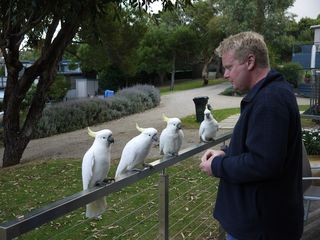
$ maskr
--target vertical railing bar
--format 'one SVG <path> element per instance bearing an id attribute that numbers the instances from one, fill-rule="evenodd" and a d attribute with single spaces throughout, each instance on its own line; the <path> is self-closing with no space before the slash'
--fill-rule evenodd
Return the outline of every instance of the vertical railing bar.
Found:
<path id="1" fill-rule="evenodd" d="M 161 175 L 160 173 L 159 188 L 159 235 L 159 239 L 162 240 L 168 240 L 169 238 L 169 189 L 168 191 L 169 185 L 169 178 L 167 173 L 166 175 L 165 169 L 163 169 Z"/>

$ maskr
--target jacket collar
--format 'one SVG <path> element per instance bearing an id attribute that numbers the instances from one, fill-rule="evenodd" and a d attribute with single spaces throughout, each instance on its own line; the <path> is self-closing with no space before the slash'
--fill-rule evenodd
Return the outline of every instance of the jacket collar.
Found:
<path id="1" fill-rule="evenodd" d="M 278 72 L 274 70 L 270 70 L 265 78 L 260 81 L 254 85 L 252 89 L 250 89 L 246 96 L 242 99 L 242 102 L 251 102 L 257 94 L 263 87 L 267 85 L 275 79 L 281 76 Z"/>

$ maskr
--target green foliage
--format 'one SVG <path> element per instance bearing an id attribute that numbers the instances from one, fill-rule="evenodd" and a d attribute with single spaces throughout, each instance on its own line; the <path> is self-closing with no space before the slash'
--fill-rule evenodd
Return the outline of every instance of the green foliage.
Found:
<path id="1" fill-rule="evenodd" d="M 228 35 L 237 33 L 241 31 L 255 31 L 261 33 L 264 37 L 267 43 L 268 47 L 272 49 L 272 55 L 271 62 L 276 61 L 277 62 L 280 60 L 285 61 L 289 61 L 291 56 L 291 49 L 294 38 L 288 34 L 290 19 L 284 12 L 293 4 L 294 0 L 277 1 L 279 0 L 265 1 L 241 0 L 218 0 L 219 4 L 222 10 L 223 21 L 223 25 L 225 28 L 225 34 Z"/>
<path id="2" fill-rule="evenodd" d="M 48 95 L 48 101 L 52 101 L 55 102 L 63 100 L 63 99 L 67 92 L 70 87 L 70 82 L 66 81 L 65 77 L 61 75 L 57 75 L 55 79 L 53 84 L 51 86 Z M 32 84 L 32 85 L 28 91 L 22 103 L 22 109 L 25 113 L 27 110 L 28 106 L 30 106 L 32 100 L 34 95 L 36 92 L 37 86 L 36 84 Z"/>
<path id="3" fill-rule="evenodd" d="M 296 42 L 301 44 L 302 43 L 310 44 L 314 39 L 314 30 L 310 29 L 311 26 L 320 24 L 320 18 L 315 19 L 307 18 L 301 18 L 299 22 L 298 23 L 294 22 L 292 22 L 290 27 L 288 30 L 291 35 L 296 39 Z"/>
<path id="4" fill-rule="evenodd" d="M 276 67 L 276 71 L 277 70 L 282 74 L 283 74 L 286 80 L 295 88 L 297 88 L 298 84 L 298 83 L 302 82 L 304 75 L 303 68 L 300 64 L 296 63 L 285 63 L 287 64 L 280 65 Z"/>
<path id="5" fill-rule="evenodd" d="M 144 13 L 138 10 L 128 6 L 119 11 L 117 4 L 110 4 L 105 10 L 106 14 L 98 17 L 92 21 L 88 21 L 85 27 L 81 29 L 80 38 L 87 44 L 81 44 L 78 52 L 81 62 L 82 69 L 86 71 L 96 71 L 102 80 L 103 89 L 111 89 L 116 90 L 124 86 L 123 82 L 130 80 L 137 72 L 137 47 L 146 30 L 146 17 Z M 122 82 L 117 83 L 120 79 Z"/>
<path id="6" fill-rule="evenodd" d="M 182 69 L 190 66 L 198 45 L 198 37 L 193 28 L 191 28 L 189 24 L 184 23 L 180 16 L 180 11 L 175 11 L 171 12 L 161 12 L 158 19 L 159 23 L 157 24 L 150 24 L 147 31 L 139 45 L 137 53 L 139 69 L 140 71 L 144 71 L 150 73 L 154 72 L 158 74 L 160 78 L 160 84 L 163 84 L 164 75 L 169 72 L 174 73 L 178 68 Z M 172 74 L 172 85 L 174 82 L 174 74 Z"/>
<path id="7" fill-rule="evenodd" d="M 311 155 L 320 155 L 320 129 L 316 129 L 315 128 L 311 129 L 303 129 L 302 134 L 303 141 L 305 145 L 307 153 Z"/>
<path id="8" fill-rule="evenodd" d="M 168 72 L 171 67 L 171 60 L 170 47 L 168 42 L 169 34 L 167 30 L 164 25 L 157 26 L 155 25 L 150 26 L 143 39 L 140 43 L 138 50 L 139 70 L 144 71 L 148 73 L 157 72 Z"/>
<path id="9" fill-rule="evenodd" d="M 125 86 L 125 81 L 126 76 L 124 72 L 116 66 L 110 65 L 101 71 L 99 75 L 99 88 L 102 90 L 107 90 L 107 89 L 111 90 L 116 91 L 121 88 Z"/>
<path id="10" fill-rule="evenodd" d="M 103 99 L 89 99 L 77 100 L 52 104 L 46 107 L 35 131 L 34 138 L 45 137 L 52 135 L 84 128 L 91 125 L 120 118 L 129 114 L 140 112 L 156 106 L 160 103 L 160 95 L 158 90 L 154 86 L 138 85 L 133 87 L 121 90 L 114 96 Z"/>
<path id="11" fill-rule="evenodd" d="M 229 87 L 219 94 L 222 94 L 220 95 L 231 96 L 241 96 L 244 94 L 236 90 L 234 90 L 233 86 L 231 86 Z"/>
<path id="12" fill-rule="evenodd" d="M 70 89 L 70 81 L 66 81 L 65 77 L 62 75 L 57 75 L 53 83 L 50 88 L 48 96 L 50 101 L 54 101 L 55 102 L 63 100 L 63 99 L 67 93 L 68 89 Z"/>

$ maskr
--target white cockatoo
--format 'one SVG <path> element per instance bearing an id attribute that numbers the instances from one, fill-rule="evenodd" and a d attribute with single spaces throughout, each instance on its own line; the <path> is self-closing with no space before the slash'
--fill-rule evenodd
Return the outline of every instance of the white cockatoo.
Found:
<path id="1" fill-rule="evenodd" d="M 88 149 L 83 158 L 82 165 L 82 174 L 83 190 L 85 190 L 93 187 L 97 184 L 102 183 L 107 176 L 110 168 L 111 154 L 111 145 L 114 141 L 113 136 L 111 131 L 107 129 L 101 130 L 97 132 L 93 132 L 89 127 L 88 130 L 88 134 L 95 139 L 91 147 Z M 92 202 L 86 205 L 86 217 L 91 218 L 100 218 L 100 215 L 106 210 L 106 205 L 105 198 L 103 197 Z"/>
<path id="2" fill-rule="evenodd" d="M 161 132 L 159 144 L 160 146 L 160 154 L 162 155 L 166 155 L 173 156 L 178 155 L 178 153 L 181 147 L 184 136 L 183 132 L 181 128 L 181 120 L 178 118 L 170 118 L 166 117 L 163 113 L 163 118 L 167 123 L 167 125 L 165 129 Z"/>
<path id="3" fill-rule="evenodd" d="M 204 112 L 204 120 L 201 122 L 199 130 L 200 141 L 205 142 L 213 141 L 215 139 L 217 132 L 219 128 L 219 124 L 218 123 L 213 117 L 210 110 L 209 110 L 207 106 Z"/>
<path id="4" fill-rule="evenodd" d="M 138 136 L 136 136 L 129 141 L 125 146 L 122 152 L 120 161 L 117 168 L 115 176 L 115 180 L 118 181 L 131 175 L 136 171 L 142 171 L 136 168 L 139 164 L 140 165 L 146 166 L 145 160 L 150 151 L 151 147 L 152 147 L 153 143 L 158 141 L 157 132 L 156 128 L 140 128 L 137 123 L 136 125 L 137 130 L 141 132 Z"/>

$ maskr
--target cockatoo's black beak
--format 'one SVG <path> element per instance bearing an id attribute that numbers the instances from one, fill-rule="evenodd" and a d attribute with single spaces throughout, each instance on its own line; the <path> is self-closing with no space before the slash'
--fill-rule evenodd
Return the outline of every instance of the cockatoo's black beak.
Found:
<path id="1" fill-rule="evenodd" d="M 155 142 L 159 141 L 158 140 L 158 138 L 156 134 L 152 136 L 152 140 Z"/>
<path id="2" fill-rule="evenodd" d="M 108 142 L 110 143 L 114 143 L 114 139 L 112 135 L 111 134 L 108 138 Z"/>

